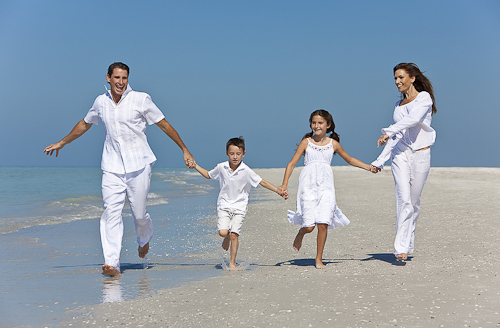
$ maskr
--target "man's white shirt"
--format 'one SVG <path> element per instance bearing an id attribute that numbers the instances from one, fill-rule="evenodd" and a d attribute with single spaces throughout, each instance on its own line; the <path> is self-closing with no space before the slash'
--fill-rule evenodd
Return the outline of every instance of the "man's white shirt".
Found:
<path id="1" fill-rule="evenodd" d="M 147 138 L 145 133 L 147 124 L 151 125 L 155 124 L 164 119 L 164 115 L 152 101 L 151 97 L 146 93 L 133 91 L 128 84 L 127 88 L 117 105 L 108 91 L 104 94 L 97 97 L 92 107 L 88 112 L 84 119 L 86 123 L 98 124 L 100 118 L 104 123 L 105 137 L 101 165 L 101 170 L 119 174 L 129 173 L 141 170 L 141 169 L 157 160 L 147 141 Z"/>

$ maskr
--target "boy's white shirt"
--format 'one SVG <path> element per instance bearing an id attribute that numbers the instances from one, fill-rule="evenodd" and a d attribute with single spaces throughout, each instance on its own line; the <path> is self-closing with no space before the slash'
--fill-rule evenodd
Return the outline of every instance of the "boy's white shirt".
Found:
<path id="1" fill-rule="evenodd" d="M 220 185 L 220 190 L 217 202 L 217 209 L 238 209 L 246 212 L 248 201 L 248 197 L 251 187 L 257 187 L 263 179 L 246 165 L 242 161 L 234 173 L 231 169 L 228 161 L 218 163 L 215 168 L 208 172 L 211 179 L 218 180 Z"/>

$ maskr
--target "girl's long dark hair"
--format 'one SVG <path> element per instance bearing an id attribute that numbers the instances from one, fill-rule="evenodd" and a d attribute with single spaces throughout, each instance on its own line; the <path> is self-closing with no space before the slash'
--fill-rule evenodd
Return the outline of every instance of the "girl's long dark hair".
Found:
<path id="1" fill-rule="evenodd" d="M 340 136 L 333 130 L 335 130 L 335 126 L 332 115 L 327 111 L 323 109 L 319 109 L 310 114 L 309 123 L 310 125 L 314 116 L 319 116 L 323 117 L 330 126 L 327 131 L 327 133 L 331 133 L 329 137 L 337 141 L 338 142 L 340 142 Z M 303 139 L 308 138 L 313 136 L 313 132 L 312 131 L 304 135 Z"/>
<path id="2" fill-rule="evenodd" d="M 432 114 L 436 114 L 437 110 L 435 103 L 434 93 L 432 84 L 428 78 L 422 73 L 417 65 L 413 63 L 400 63 L 394 67 L 393 72 L 395 73 L 397 70 L 402 69 L 406 71 L 410 77 L 415 77 L 415 80 L 413 84 L 415 88 L 418 92 L 425 91 L 429 93 L 431 97 L 433 102 L 432 109 Z M 404 93 L 403 96 L 404 99 Z"/>

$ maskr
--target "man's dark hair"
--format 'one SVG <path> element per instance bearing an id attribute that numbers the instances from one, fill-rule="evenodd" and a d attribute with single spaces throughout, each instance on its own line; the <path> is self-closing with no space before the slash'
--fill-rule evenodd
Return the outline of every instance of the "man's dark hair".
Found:
<path id="1" fill-rule="evenodd" d="M 107 75 L 111 77 L 115 68 L 117 68 L 122 69 L 127 71 L 127 75 L 129 75 L 129 67 L 125 64 L 121 62 L 115 62 L 108 67 L 108 71 Z"/>

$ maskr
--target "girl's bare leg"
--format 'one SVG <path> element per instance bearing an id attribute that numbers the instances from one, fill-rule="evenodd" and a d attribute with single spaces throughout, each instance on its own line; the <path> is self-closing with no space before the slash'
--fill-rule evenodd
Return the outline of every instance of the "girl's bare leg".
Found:
<path id="1" fill-rule="evenodd" d="M 301 247 L 303 238 L 305 234 L 312 232 L 314 230 L 314 226 L 312 227 L 304 227 L 300 229 L 295 238 L 293 244 L 293 248 L 295 251 L 299 251 Z"/>
<path id="2" fill-rule="evenodd" d="M 323 256 L 323 252 L 327 237 L 328 225 L 326 224 L 317 224 L 318 229 L 317 240 L 317 249 L 316 264 L 316 268 L 318 269 L 322 269 L 326 268 L 322 261 Z"/>
<path id="3" fill-rule="evenodd" d="M 229 267 L 231 268 L 229 269 L 236 269 L 236 257 L 239 244 L 238 238 L 239 236 L 238 234 L 231 232 L 229 235 L 231 241 L 230 254 L 231 258 Z"/>

